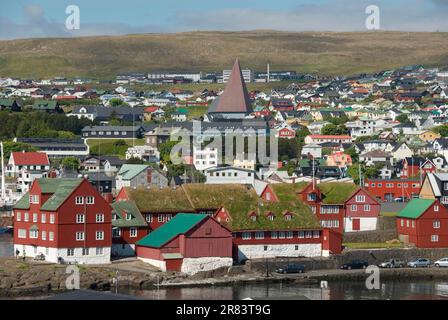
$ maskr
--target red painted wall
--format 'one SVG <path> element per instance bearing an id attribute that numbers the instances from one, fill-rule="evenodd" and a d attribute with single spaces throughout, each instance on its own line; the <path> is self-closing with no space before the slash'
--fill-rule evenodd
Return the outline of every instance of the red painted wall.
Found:
<path id="1" fill-rule="evenodd" d="M 381 210 L 381 205 L 363 189 L 360 189 L 348 199 L 345 204 L 346 210 L 346 217 L 378 217 Z M 365 202 L 356 202 L 356 195 L 361 195 L 365 196 Z M 370 205 L 370 211 L 365 211 L 365 205 Z M 352 209 L 352 205 L 356 205 L 356 210 Z"/>
<path id="2" fill-rule="evenodd" d="M 437 201 L 429 208 L 418 219 L 404 219 L 397 217 L 396 223 L 398 234 L 409 236 L 409 242 L 413 243 L 420 248 L 444 248 L 448 247 L 448 209 L 447 209 Z M 436 220 L 440 222 L 440 228 L 434 228 L 432 223 Z M 438 242 L 431 242 L 431 235 L 438 235 Z M 433 207 L 437 205 L 439 208 L 439 212 L 435 211 Z M 412 225 L 412 221 L 414 221 L 414 228 Z M 403 221 L 403 226 L 401 225 L 401 221 Z M 407 221 L 409 221 L 409 225 L 408 227 Z"/>
<path id="3" fill-rule="evenodd" d="M 393 198 L 404 196 L 411 200 L 413 194 L 418 195 L 420 191 L 421 187 L 419 180 L 403 179 L 395 179 L 393 180 L 366 180 L 365 187 L 367 191 L 378 199 L 382 201 L 386 201 L 386 194 L 391 193 Z M 390 183 L 390 188 L 385 186 Z"/>
<path id="4" fill-rule="evenodd" d="M 84 180 L 67 198 L 59 208 L 57 212 L 40 211 L 41 204 L 51 196 L 42 194 L 37 179 L 33 184 L 30 190 L 30 194 L 35 194 L 40 195 L 41 199 L 40 204 L 30 204 L 30 209 L 26 210 L 14 209 L 15 217 L 17 217 L 17 212 L 21 212 L 21 221 L 14 221 L 14 243 L 19 244 L 31 245 L 49 247 L 70 248 L 81 247 L 106 247 L 111 246 L 111 216 L 112 208 L 108 203 L 88 181 Z M 29 239 L 29 232 L 26 239 L 18 238 L 18 229 L 24 229 L 28 230 L 32 225 L 36 225 L 39 230 L 38 239 Z M 75 205 L 75 199 L 78 195 L 83 197 L 90 196 L 94 196 L 94 204 Z M 76 223 L 76 214 L 85 214 L 85 223 Z M 76 241 L 76 232 L 85 232 L 85 241 Z M 96 213 L 104 213 L 104 223 L 96 223 Z M 104 231 L 104 240 L 96 240 L 96 231 Z M 29 212 L 29 222 L 24 222 L 24 213 Z M 49 231 L 54 232 L 54 240 L 50 242 L 49 237 Z M 38 213 L 38 221 L 33 223 L 33 213 Z M 42 240 L 42 231 L 47 231 L 46 240 Z M 50 215 L 54 215 L 55 219 L 54 224 L 50 223 Z M 42 224 L 41 219 L 44 213 L 46 216 L 46 222 Z"/>

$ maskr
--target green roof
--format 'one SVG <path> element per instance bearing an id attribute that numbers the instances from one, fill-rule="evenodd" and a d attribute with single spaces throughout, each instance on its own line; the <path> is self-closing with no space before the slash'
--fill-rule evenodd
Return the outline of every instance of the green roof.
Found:
<path id="1" fill-rule="evenodd" d="M 7 99 L 3 98 L 1 99 L 0 100 L 0 106 L 10 107 L 13 106 L 13 105 L 15 101 L 14 99 Z"/>
<path id="2" fill-rule="evenodd" d="M 130 180 L 148 168 L 148 165 L 132 164 L 123 164 L 118 173 L 118 175 L 122 176 L 122 179 L 126 180 Z"/>
<path id="3" fill-rule="evenodd" d="M 183 189 L 179 187 L 175 189 L 171 188 L 165 188 L 161 189 L 154 187 L 147 189 L 140 187 L 135 189 L 127 187 L 125 190 L 131 201 L 134 200 L 139 210 L 144 213 L 149 212 L 193 212 L 194 210 Z"/>
<path id="4" fill-rule="evenodd" d="M 30 205 L 29 200 L 29 192 L 25 193 L 14 206 L 14 209 L 29 209 Z"/>
<path id="5" fill-rule="evenodd" d="M 47 178 L 36 179 L 43 194 L 52 194 L 52 196 L 42 205 L 41 210 L 48 211 L 56 211 L 59 207 L 66 199 L 71 193 L 82 181 L 82 179 L 74 178 L 76 179 L 64 178 L 53 179 Z M 15 204 L 14 209 L 27 209 L 30 207 L 29 200 L 29 191 Z"/>
<path id="6" fill-rule="evenodd" d="M 178 108 L 174 111 L 177 113 L 182 114 L 188 114 L 188 109 L 186 108 Z"/>
<path id="7" fill-rule="evenodd" d="M 352 183 L 330 182 L 326 183 L 321 183 L 317 185 L 322 194 L 322 199 L 323 197 L 322 204 L 343 204 L 351 194 L 352 194 L 359 188 L 356 184 Z"/>
<path id="8" fill-rule="evenodd" d="M 119 201 L 111 204 L 113 210 L 113 214 L 116 214 L 116 220 L 112 220 L 112 225 L 115 227 L 144 227 L 148 225 L 145 220 L 136 206 L 135 202 L 131 201 Z M 130 220 L 125 219 L 128 213 L 132 215 Z"/>
<path id="9" fill-rule="evenodd" d="M 56 108 L 58 104 L 58 102 L 56 101 L 38 100 L 34 102 L 33 109 L 48 110 L 52 110 Z"/>
<path id="10" fill-rule="evenodd" d="M 155 230 L 148 235 L 137 242 L 137 245 L 159 248 L 160 247 L 179 235 L 187 232 L 201 221 L 208 216 L 205 214 L 192 214 L 180 213 L 175 216 L 172 219 Z"/>
<path id="11" fill-rule="evenodd" d="M 46 178 L 37 179 L 40 187 L 41 187 L 42 193 L 49 193 L 53 195 L 42 205 L 41 210 L 46 211 L 56 211 L 59 207 L 67 198 L 73 191 L 83 180 L 77 178 L 73 179 L 65 178 L 52 179 Z"/>
<path id="12" fill-rule="evenodd" d="M 185 184 L 176 189 L 168 188 L 152 188 L 148 189 L 142 188 L 126 188 L 126 192 L 130 199 L 134 201 L 141 212 L 191 212 L 203 210 L 216 210 L 223 207 L 228 211 L 231 217 L 230 221 L 224 224 L 233 231 L 246 230 L 277 230 L 321 228 L 317 218 L 312 213 L 310 207 L 301 201 L 297 194 L 308 184 L 299 182 L 298 184 L 279 184 L 271 185 L 280 202 L 270 202 L 260 199 L 253 188 L 248 188 L 244 185 L 234 184 Z M 285 220 L 283 215 L 287 212 L 291 213 L 292 217 L 290 221 Z M 251 212 L 256 212 L 258 217 L 254 222 L 250 217 Z M 273 221 L 268 219 L 268 212 L 275 216 Z"/>
<path id="13" fill-rule="evenodd" d="M 415 219 L 421 216 L 435 201 L 434 199 L 413 199 L 398 213 L 397 217 Z"/>

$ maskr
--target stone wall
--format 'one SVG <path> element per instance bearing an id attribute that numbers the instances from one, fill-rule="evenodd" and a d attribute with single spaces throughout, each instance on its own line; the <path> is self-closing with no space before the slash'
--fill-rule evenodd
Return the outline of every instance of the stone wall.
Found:
<path id="1" fill-rule="evenodd" d="M 343 242 L 349 242 L 385 242 L 394 239 L 398 239 L 398 235 L 396 229 L 395 217 L 387 217 L 381 216 L 378 217 L 377 230 L 373 231 L 349 232 L 344 233 L 344 237 Z"/>
<path id="2" fill-rule="evenodd" d="M 409 249 L 385 249 L 363 250 L 346 250 L 340 255 L 332 256 L 328 258 L 290 258 L 264 259 L 259 259 L 247 261 L 245 267 L 250 270 L 260 272 L 266 272 L 267 267 L 271 272 L 280 267 L 283 267 L 288 264 L 301 264 L 305 266 L 305 270 L 318 270 L 339 268 L 341 264 L 349 262 L 353 260 L 364 260 L 373 265 L 376 265 L 391 258 L 396 258 L 408 262 L 416 258 L 428 258 L 433 262 L 444 257 L 448 257 L 448 249 L 424 249 L 413 248 Z"/>

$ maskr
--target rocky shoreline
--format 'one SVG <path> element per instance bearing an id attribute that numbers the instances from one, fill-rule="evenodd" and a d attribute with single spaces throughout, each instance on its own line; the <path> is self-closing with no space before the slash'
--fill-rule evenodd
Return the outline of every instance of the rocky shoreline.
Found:
<path id="1" fill-rule="evenodd" d="M 265 273 L 252 271 L 246 266 L 240 266 L 201 273 L 191 276 L 178 273 L 143 270 L 139 271 L 129 271 L 118 265 L 111 264 L 106 266 L 79 266 L 80 278 L 80 288 L 102 291 L 108 291 L 116 287 L 112 278 L 117 277 L 119 290 L 125 289 L 130 290 L 154 290 L 158 288 L 217 286 L 242 285 L 250 283 L 272 282 L 293 283 L 305 285 L 319 285 L 320 281 L 325 280 L 329 282 L 357 281 L 365 281 L 368 275 L 364 270 L 312 270 L 303 274 L 283 275 L 271 273 L 267 277 Z M 31 297 L 36 299 L 67 291 L 66 280 L 69 275 L 65 272 L 67 266 L 23 261 L 12 258 L 1 258 L 0 263 L 0 298 L 22 298 Z M 381 269 L 381 279 L 398 281 L 421 280 L 448 280 L 448 269 L 431 268 L 425 269 L 405 269 Z"/>

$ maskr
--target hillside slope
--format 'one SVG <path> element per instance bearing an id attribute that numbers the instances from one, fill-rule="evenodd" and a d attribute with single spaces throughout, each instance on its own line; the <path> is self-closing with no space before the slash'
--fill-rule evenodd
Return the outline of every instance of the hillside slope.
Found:
<path id="1" fill-rule="evenodd" d="M 155 71 L 160 70 L 209 71 L 232 67 L 234 58 L 239 56 L 242 66 L 264 70 L 268 61 L 271 65 L 271 70 L 290 69 L 298 71 L 333 75 L 375 71 L 411 64 L 438 65 L 448 65 L 448 33 L 413 33 L 391 32 L 348 33 L 308 32 L 302 33 L 267 31 L 255 31 L 251 32 L 200 32 L 169 34 L 150 34 L 119 36 L 109 36 L 78 38 L 58 38 L 0 41 L 0 76 L 33 77 L 37 78 L 55 76 L 85 76 L 97 78 L 113 77 L 118 73 Z"/>

